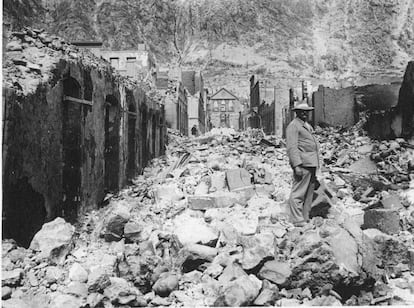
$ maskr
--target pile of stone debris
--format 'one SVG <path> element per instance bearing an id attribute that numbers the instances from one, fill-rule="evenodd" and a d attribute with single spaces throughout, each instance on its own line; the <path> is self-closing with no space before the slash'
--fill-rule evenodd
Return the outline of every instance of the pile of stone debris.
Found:
<path id="1" fill-rule="evenodd" d="M 19 93 L 26 94 L 36 90 L 37 86 L 42 83 L 52 82 L 57 77 L 52 75 L 56 67 L 63 60 L 76 62 L 81 61 L 84 66 L 98 69 L 99 71 L 113 75 L 116 80 L 121 80 L 123 84 L 131 88 L 137 87 L 137 81 L 127 77 L 122 76 L 113 69 L 108 61 L 97 57 L 88 50 L 80 48 L 69 43 L 57 36 L 49 34 L 42 29 L 35 29 L 27 27 L 22 30 L 17 32 L 12 32 L 8 38 L 8 42 L 5 47 L 6 52 L 3 64 L 3 85 L 9 88 L 13 88 Z M 138 83 L 146 88 L 152 88 L 148 80 L 143 80 Z"/>
<path id="2" fill-rule="evenodd" d="M 117 307 L 172 306 L 321 305 L 414 304 L 414 245 L 412 232 L 414 227 L 414 201 L 405 189 L 392 192 L 393 203 L 387 201 L 390 194 L 383 186 L 379 203 L 362 203 L 354 198 L 351 185 L 352 177 L 342 179 L 346 164 L 334 168 L 327 165 L 314 204 L 313 218 L 306 226 L 297 228 L 288 222 L 284 209 L 290 190 L 291 173 L 282 141 L 254 130 L 238 133 L 229 129 L 195 138 L 183 138 L 178 133 L 169 135 L 169 145 L 165 156 L 153 160 L 142 176 L 136 178 L 133 185 L 108 198 L 106 206 L 83 217 L 75 228 L 60 218 L 48 223 L 37 233 L 28 249 L 18 247 L 11 241 L 3 241 L 2 299 L 4 307 Z M 378 213 L 388 210 L 398 213 L 390 222 Z M 411 185 L 414 190 L 413 174 L 411 169 Z"/>

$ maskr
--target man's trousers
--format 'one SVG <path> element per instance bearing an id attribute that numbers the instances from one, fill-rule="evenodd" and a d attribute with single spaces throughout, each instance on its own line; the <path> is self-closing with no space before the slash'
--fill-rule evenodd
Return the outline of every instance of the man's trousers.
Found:
<path id="1" fill-rule="evenodd" d="M 316 182 L 316 167 L 301 167 L 304 175 L 300 178 L 295 175 L 293 177 L 293 182 L 292 187 L 291 194 L 288 201 L 288 212 L 290 219 L 293 223 L 306 221 L 309 219 L 309 215 L 313 198 Z"/>

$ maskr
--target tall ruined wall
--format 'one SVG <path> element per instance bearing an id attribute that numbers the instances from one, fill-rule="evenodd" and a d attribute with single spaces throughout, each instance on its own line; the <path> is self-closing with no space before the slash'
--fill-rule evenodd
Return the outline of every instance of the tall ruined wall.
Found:
<path id="1" fill-rule="evenodd" d="M 3 102 L 4 106 L 3 131 L 3 237 L 16 239 L 21 245 L 26 246 L 45 221 L 61 216 L 72 222 L 82 213 L 98 206 L 108 191 L 116 191 L 143 169 L 150 159 L 163 153 L 164 142 L 163 109 L 148 97 L 146 91 L 134 83 L 114 74 L 108 63 L 70 47 L 62 53 L 51 48 L 29 46 L 28 33 L 23 37 L 22 41 L 12 37 L 12 44 L 7 46 L 3 85 Z"/>
<path id="2" fill-rule="evenodd" d="M 402 135 L 406 137 L 410 137 L 414 136 L 414 60 L 408 63 L 404 76 L 404 79 L 400 89 L 399 96 L 398 104 L 396 108 L 397 113 L 402 116 Z"/>
<path id="3" fill-rule="evenodd" d="M 313 104 L 315 107 L 315 123 L 317 125 L 322 123 L 334 126 L 341 126 L 348 127 L 353 125 L 356 121 L 354 98 L 354 90 L 352 87 L 341 89 L 333 89 L 321 86 L 320 86 L 313 96 Z"/>

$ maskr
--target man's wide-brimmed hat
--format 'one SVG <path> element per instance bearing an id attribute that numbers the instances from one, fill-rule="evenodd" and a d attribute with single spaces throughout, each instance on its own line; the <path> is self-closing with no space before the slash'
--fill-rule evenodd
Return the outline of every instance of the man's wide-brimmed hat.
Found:
<path id="1" fill-rule="evenodd" d="M 314 109 L 314 107 L 310 107 L 306 102 L 301 102 L 292 108 L 293 111 L 303 110 L 306 111 L 310 111 Z"/>

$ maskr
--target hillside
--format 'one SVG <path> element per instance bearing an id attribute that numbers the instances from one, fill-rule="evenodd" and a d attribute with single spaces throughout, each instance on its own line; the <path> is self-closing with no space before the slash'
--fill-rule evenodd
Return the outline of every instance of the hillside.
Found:
<path id="1" fill-rule="evenodd" d="M 271 84 L 286 92 L 287 87 L 296 86 L 302 78 L 310 79 L 314 87 L 321 83 L 332 86 L 360 85 L 370 83 L 385 83 L 401 79 L 408 60 L 414 59 L 414 0 L 347 0 L 260 0 L 177 0 L 173 1 L 153 0 L 96 0 L 56 0 L 42 2 L 44 10 L 36 15 L 48 31 L 59 35 L 69 40 L 102 40 L 105 47 L 121 49 L 133 48 L 140 42 L 146 42 L 156 55 L 160 65 L 178 63 L 184 66 L 204 69 L 207 83 L 213 89 L 225 85 L 240 96 L 247 96 L 249 76 L 253 74 L 269 79 Z M 27 1 L 36 4 L 36 0 Z"/>

